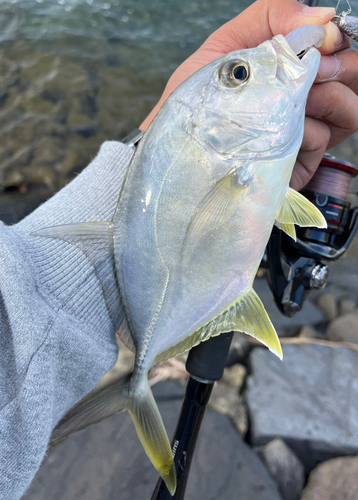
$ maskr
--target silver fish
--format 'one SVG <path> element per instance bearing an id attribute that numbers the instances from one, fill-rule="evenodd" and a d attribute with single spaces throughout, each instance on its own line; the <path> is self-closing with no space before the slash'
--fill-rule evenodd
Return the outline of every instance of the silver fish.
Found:
<path id="1" fill-rule="evenodd" d="M 320 212 L 302 196 L 288 187 L 292 171 L 302 141 L 306 99 L 318 70 L 320 54 L 313 46 L 321 43 L 325 34 L 324 26 L 308 26 L 294 31 L 285 38 L 279 35 L 255 48 L 233 52 L 202 68 L 181 85 L 168 99 L 145 134 L 128 169 L 113 219 L 108 223 L 86 223 L 43 229 L 36 235 L 60 238 L 78 244 L 95 264 L 95 252 L 91 253 L 91 241 L 105 241 L 112 256 L 121 300 L 121 312 L 118 318 L 121 336 L 136 353 L 134 370 L 131 375 L 71 411 L 59 425 L 53 436 L 60 438 L 125 409 L 129 411 L 146 452 L 173 495 L 176 487 L 176 478 L 169 441 L 147 379 L 148 370 L 157 362 L 187 350 L 214 335 L 233 330 L 243 331 L 261 341 L 278 356 L 282 356 L 279 340 L 259 298 L 251 287 L 274 223 L 295 239 L 295 225 L 326 227 L 326 223 Z M 305 55 L 300 59 L 295 55 L 304 51 Z M 108 276 L 102 279 L 104 288 Z"/>

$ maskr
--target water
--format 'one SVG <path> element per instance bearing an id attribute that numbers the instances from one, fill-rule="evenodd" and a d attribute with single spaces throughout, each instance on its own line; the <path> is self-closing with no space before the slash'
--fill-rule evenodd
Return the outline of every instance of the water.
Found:
<path id="1" fill-rule="evenodd" d="M 0 204 L 9 197 L 17 196 L 16 200 L 33 199 L 32 207 L 64 185 L 90 161 L 104 140 L 121 138 L 140 124 L 156 103 L 169 77 L 178 65 L 197 49 L 207 36 L 224 23 L 238 14 L 252 2 L 242 0 L 211 0 L 203 1 L 181 0 L 14 0 L 1 0 L 0 5 L 0 187 L 3 193 Z M 357 10 L 357 0 L 353 4 L 353 12 Z"/>

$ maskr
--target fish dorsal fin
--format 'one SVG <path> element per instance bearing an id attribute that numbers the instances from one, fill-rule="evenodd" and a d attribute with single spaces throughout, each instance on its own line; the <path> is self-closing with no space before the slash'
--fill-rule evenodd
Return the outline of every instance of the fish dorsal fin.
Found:
<path id="1" fill-rule="evenodd" d="M 295 241 L 296 241 L 296 232 L 294 224 L 290 224 L 282 223 L 276 220 L 275 223 L 276 226 L 283 231 Z"/>
<path id="2" fill-rule="evenodd" d="M 275 220 L 282 224 L 296 224 L 302 227 L 309 226 L 314 226 L 320 228 L 327 228 L 327 224 L 325 219 L 321 212 L 306 198 L 301 194 L 291 188 L 288 188 L 279 212 Z"/>
<path id="3" fill-rule="evenodd" d="M 192 334 L 166 351 L 158 355 L 155 360 L 156 363 L 177 355 L 190 349 L 201 342 L 208 340 L 210 337 L 235 330 L 243 332 L 257 339 L 265 345 L 282 360 L 282 352 L 280 343 L 276 332 L 260 299 L 254 290 L 251 288 L 243 296 L 233 302 L 224 310 L 222 314 L 207 323 Z"/>
<path id="4" fill-rule="evenodd" d="M 79 248 L 86 256 L 92 265 L 101 286 L 106 306 L 115 329 L 117 330 L 124 322 L 124 314 L 121 305 L 118 287 L 116 281 L 114 267 L 112 230 L 110 222 L 87 222 L 83 223 L 69 224 L 45 228 L 34 232 L 32 235 L 59 239 L 63 240 Z"/>

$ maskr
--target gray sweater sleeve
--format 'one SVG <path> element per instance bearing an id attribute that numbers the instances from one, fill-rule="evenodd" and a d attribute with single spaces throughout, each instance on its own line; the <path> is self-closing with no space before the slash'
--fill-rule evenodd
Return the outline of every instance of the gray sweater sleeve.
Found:
<path id="1" fill-rule="evenodd" d="M 44 458 L 51 433 L 59 420 L 72 406 L 94 387 L 104 373 L 114 365 L 117 355 L 114 326 L 108 313 L 108 308 L 92 265 L 80 249 L 64 241 L 30 236 L 33 231 L 49 226 L 78 222 L 111 220 L 124 176 L 134 150 L 118 142 L 108 142 L 103 144 L 97 157 L 76 179 L 20 223 L 11 227 L 0 224 L 0 446 L 0 499 L 17 500 L 23 495 Z"/>

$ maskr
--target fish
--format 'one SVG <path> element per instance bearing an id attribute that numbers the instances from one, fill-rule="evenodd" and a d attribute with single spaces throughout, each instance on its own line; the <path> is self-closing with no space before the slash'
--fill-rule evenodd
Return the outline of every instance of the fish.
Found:
<path id="1" fill-rule="evenodd" d="M 108 387 L 88 401 L 78 405 L 65 416 L 54 431 L 53 439 L 59 439 L 125 409 L 129 411 L 144 449 L 172 495 L 176 488 L 176 474 L 167 433 L 148 382 L 148 371 L 154 364 L 188 350 L 215 335 L 234 330 L 242 331 L 256 338 L 282 359 L 282 351 L 278 337 L 260 299 L 253 289 L 253 282 L 274 224 L 295 240 L 295 225 L 326 227 L 325 217 L 306 198 L 288 186 L 303 136 L 305 104 L 319 67 L 320 55 L 316 47 L 324 40 L 325 28 L 321 26 L 307 26 L 296 30 L 286 36 L 278 35 L 256 47 L 232 52 L 203 67 L 177 88 L 166 101 L 144 135 L 128 168 L 113 218 L 108 222 L 87 222 L 41 229 L 33 235 L 63 239 L 82 249 L 94 266 L 105 291 L 116 285 L 119 295 L 116 320 L 119 336 L 135 354 L 134 370 L 128 377 Z M 102 257 L 97 257 L 100 243 L 113 265 L 113 280 L 101 267 Z"/>

